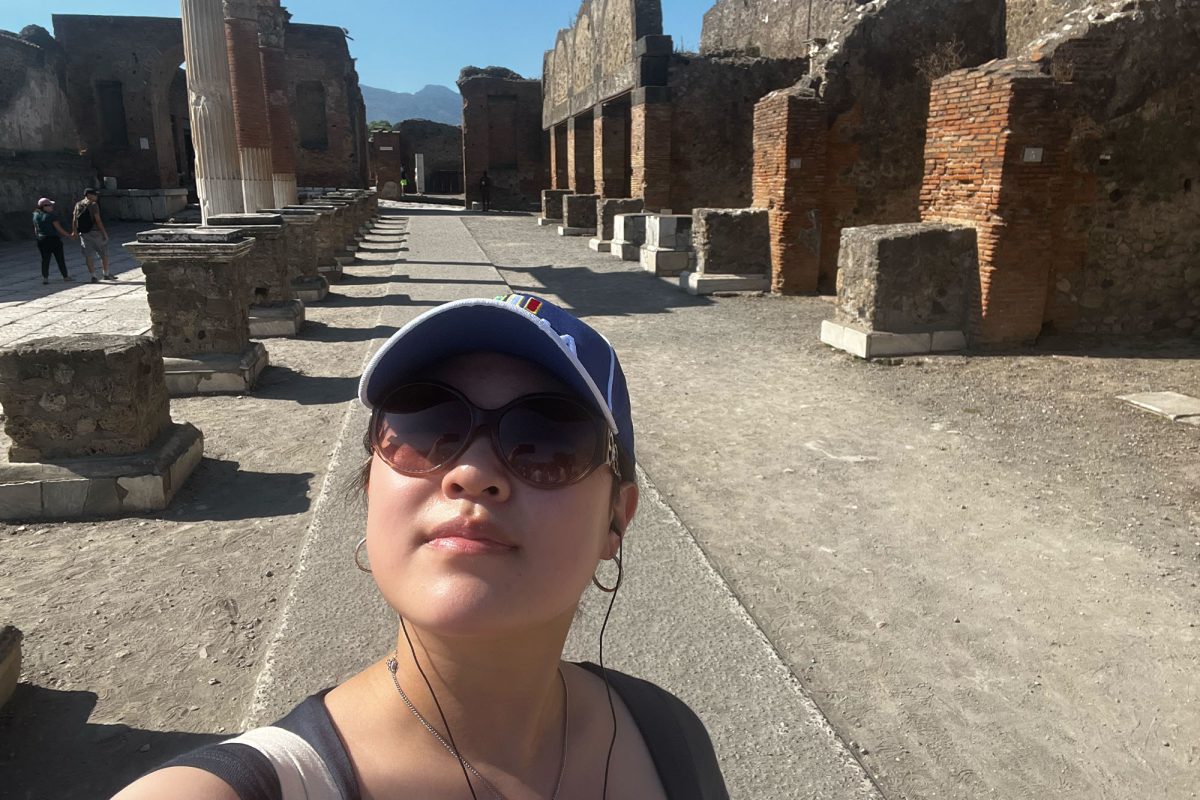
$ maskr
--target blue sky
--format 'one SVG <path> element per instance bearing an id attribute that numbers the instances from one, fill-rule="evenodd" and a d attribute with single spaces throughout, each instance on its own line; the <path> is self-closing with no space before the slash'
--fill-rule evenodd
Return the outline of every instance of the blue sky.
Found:
<path id="1" fill-rule="evenodd" d="M 395 91 L 415 91 L 430 83 L 453 86 L 460 68 L 468 64 L 506 66 L 529 77 L 540 74 L 542 53 L 552 47 L 556 31 L 572 22 L 579 6 L 578 0 L 442 0 L 435 2 L 399 0 L 283 0 L 296 22 L 333 25 L 349 29 L 351 54 L 357 58 L 361 83 Z M 110 14 L 134 16 L 179 16 L 179 0 L 43 0 L 37 3 L 0 0 L 0 29 L 18 31 L 27 24 L 38 24 L 52 30 L 51 14 Z M 703 14 L 716 0 L 663 0 L 664 33 L 674 36 L 676 46 L 698 49 Z"/>

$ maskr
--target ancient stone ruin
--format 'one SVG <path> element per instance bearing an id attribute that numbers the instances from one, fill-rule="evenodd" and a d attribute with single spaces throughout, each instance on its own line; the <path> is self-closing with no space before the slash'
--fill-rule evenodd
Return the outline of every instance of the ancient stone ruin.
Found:
<path id="1" fill-rule="evenodd" d="M 5 432 L 12 443 L 0 460 L 0 519 L 75 519 L 163 510 L 202 458 L 203 438 L 194 425 L 172 422 L 161 348 L 158 339 L 110 335 L 82 335 L 39 339 L 0 351 L 0 401 L 5 411 Z"/>

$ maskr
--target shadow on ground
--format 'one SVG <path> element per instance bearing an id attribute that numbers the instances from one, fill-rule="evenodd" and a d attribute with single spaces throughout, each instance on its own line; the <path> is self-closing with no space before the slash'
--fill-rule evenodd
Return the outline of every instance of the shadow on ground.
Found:
<path id="1" fill-rule="evenodd" d="M 537 282 L 524 287 L 509 279 L 513 291 L 538 294 L 544 287 L 560 297 L 580 316 L 626 316 L 640 314 L 664 313 L 672 309 L 701 307 L 713 304 L 708 298 L 690 295 L 645 272 L 626 271 L 598 272 L 585 267 L 543 265 L 530 267 L 497 266 L 505 273 L 525 273 Z"/>
<path id="2" fill-rule="evenodd" d="M 117 724 L 91 724 L 87 721 L 98 700 L 95 693 L 84 691 L 60 691 L 22 683 L 0 713 L 0 793 L 7 800 L 97 800 L 106 798 L 145 773 L 186 752 L 229 737 L 217 734 L 148 731 Z"/>
<path id="3" fill-rule="evenodd" d="M 243 471 L 237 462 L 206 457 L 202 460 L 169 509 L 161 514 L 163 519 L 190 521 L 223 521 L 284 516 L 305 513 L 312 504 L 308 496 L 313 473 L 270 473 Z"/>

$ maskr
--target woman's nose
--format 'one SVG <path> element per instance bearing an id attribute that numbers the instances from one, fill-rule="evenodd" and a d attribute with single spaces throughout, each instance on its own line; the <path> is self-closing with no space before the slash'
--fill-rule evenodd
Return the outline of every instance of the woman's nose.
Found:
<path id="1" fill-rule="evenodd" d="M 489 436 L 482 432 L 474 438 L 452 467 L 443 475 L 442 488 L 445 495 L 452 498 L 506 500 L 511 493 L 511 475 L 496 455 Z"/>

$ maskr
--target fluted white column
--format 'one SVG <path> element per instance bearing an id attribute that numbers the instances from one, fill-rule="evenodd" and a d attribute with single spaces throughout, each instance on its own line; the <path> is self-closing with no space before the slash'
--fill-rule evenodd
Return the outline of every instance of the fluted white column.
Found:
<path id="1" fill-rule="evenodd" d="M 251 213 L 275 206 L 270 130 L 264 79 L 258 44 L 259 0 L 224 0 L 224 7 L 228 60 L 233 93 L 233 104 L 238 151 L 242 170 L 242 188 L 245 210 Z"/>
<path id="2" fill-rule="evenodd" d="M 196 161 L 197 189 L 204 221 L 216 214 L 243 212 L 242 173 L 237 149 L 222 0 L 181 0 L 189 110 Z"/>

